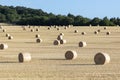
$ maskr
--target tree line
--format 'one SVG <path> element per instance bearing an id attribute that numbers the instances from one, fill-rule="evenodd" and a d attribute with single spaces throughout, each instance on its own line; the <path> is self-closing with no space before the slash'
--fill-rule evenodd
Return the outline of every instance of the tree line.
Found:
<path id="1" fill-rule="evenodd" d="M 115 17 L 108 19 L 110 18 L 105 17 L 102 19 L 101 19 L 97 17 L 96 17 L 92 19 L 84 17 L 80 15 L 78 15 L 76 16 L 70 13 L 67 14 L 69 15 L 56 15 L 52 13 L 48 13 L 43 11 L 44 10 L 39 9 L 35 9 L 29 8 L 19 6 L 13 7 L 15 6 L 4 6 L 0 5 L 0 22 L 5 23 L 9 23 L 19 25 L 49 25 L 47 26 L 52 25 L 67 25 L 82 26 L 89 26 L 91 24 L 93 26 L 98 26 L 96 25 L 105 26 L 113 26 L 120 25 L 120 19 L 119 17 L 115 18 Z"/>

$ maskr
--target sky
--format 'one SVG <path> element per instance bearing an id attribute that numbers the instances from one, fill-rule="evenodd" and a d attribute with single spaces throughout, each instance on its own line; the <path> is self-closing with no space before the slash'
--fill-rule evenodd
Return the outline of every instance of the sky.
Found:
<path id="1" fill-rule="evenodd" d="M 116 17 L 120 17 L 120 0 L 0 0 L 0 5 L 13 6 L 22 6 L 30 8 L 38 9 L 42 9 L 44 11 L 48 13 L 49 13 L 53 12 L 51 13 L 58 15 L 56 14 L 67 15 L 69 13 L 70 13 L 76 16 L 79 15 L 84 16 L 82 17 L 92 18 L 96 17 L 103 18 L 107 16 L 109 18 Z"/>

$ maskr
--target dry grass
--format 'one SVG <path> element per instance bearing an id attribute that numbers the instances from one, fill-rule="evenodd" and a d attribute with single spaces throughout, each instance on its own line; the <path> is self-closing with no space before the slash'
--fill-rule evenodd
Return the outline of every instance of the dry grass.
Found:
<path id="1" fill-rule="evenodd" d="M 9 48 L 5 50 L 0 50 L 0 79 L 3 80 L 54 80 L 119 80 L 120 78 L 120 60 L 119 62 L 120 56 L 120 31 L 119 27 L 109 27 L 105 30 L 104 31 L 104 27 L 71 27 L 66 30 L 61 26 L 59 31 L 56 30 L 56 28 L 51 28 L 51 30 L 48 30 L 47 27 L 41 27 L 39 28 L 40 32 L 30 32 L 30 28 L 26 27 L 26 31 L 23 30 L 22 27 L 10 26 L 9 27 L 5 26 L 6 27 L 2 27 L 8 31 L 6 32 L 15 37 L 14 38 L 13 40 L 8 40 L 5 36 L 6 33 L 3 33 L 1 29 L 0 32 L 0 42 L 3 43 L 7 43 L 9 46 Z M 95 65 L 94 60 L 94 55 L 98 52 L 104 52 L 109 54 L 111 58 L 111 62 L 109 64 L 103 65 Z M 20 64 L 17 57 L 19 52 L 27 52 L 31 53 L 32 58 L 32 62 L 22 63 Z M 64 33 L 65 35 L 64 37 L 67 41 L 67 43 L 63 45 L 55 46 L 53 44 L 54 39 L 56 39 L 56 36 L 60 33 Z M 65 60 L 64 57 L 64 53 L 68 50 L 75 50 L 78 54 L 77 58 L 74 60 Z M 41 35 L 44 42 L 40 44 L 36 44 L 34 40 L 35 40 L 35 34 L 39 34 Z M 86 41 L 87 43 L 87 47 L 83 48 L 79 48 L 78 45 L 79 41 Z M 98 30 L 99 29 L 102 31 L 98 34 L 96 36 L 93 32 Z M 81 33 L 78 33 L 83 31 L 87 33 L 85 36 L 81 36 Z M 106 32 L 109 32 L 113 33 L 108 36 L 106 36 Z M 78 30 L 79 32 L 76 34 L 73 33 L 74 30 Z"/>

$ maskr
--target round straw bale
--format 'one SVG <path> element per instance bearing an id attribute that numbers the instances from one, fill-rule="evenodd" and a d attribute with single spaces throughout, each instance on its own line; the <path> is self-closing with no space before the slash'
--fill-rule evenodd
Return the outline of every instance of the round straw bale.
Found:
<path id="1" fill-rule="evenodd" d="M 67 27 L 64 27 L 64 29 L 67 29 Z"/>
<path id="2" fill-rule="evenodd" d="M 31 32 L 34 32 L 34 29 L 31 29 Z"/>
<path id="3" fill-rule="evenodd" d="M 66 26 L 69 28 L 72 26 L 70 25 Z"/>
<path id="4" fill-rule="evenodd" d="M 93 26 L 91 25 L 90 23 L 89 27 Z"/>
<path id="5" fill-rule="evenodd" d="M 77 52 L 72 50 L 68 50 L 70 51 L 66 51 L 65 56 L 66 59 L 69 60 L 76 59 L 77 57 Z"/>
<path id="6" fill-rule="evenodd" d="M 106 28 L 108 27 L 104 27 L 104 30 L 108 29 Z"/>
<path id="7" fill-rule="evenodd" d="M 106 35 L 110 35 L 112 33 L 110 32 L 106 32 Z"/>
<path id="8" fill-rule="evenodd" d="M 0 49 L 3 50 L 8 48 L 8 45 L 6 44 L 0 44 Z"/>
<path id="9" fill-rule="evenodd" d="M 98 24 L 97 26 L 99 27 L 101 25 Z"/>
<path id="10" fill-rule="evenodd" d="M 57 28 L 57 30 L 60 30 L 60 28 Z"/>
<path id="11" fill-rule="evenodd" d="M 22 26 L 22 29 L 25 30 L 26 30 L 25 26 Z"/>
<path id="12" fill-rule="evenodd" d="M 9 40 L 13 39 L 13 36 L 8 36 L 8 38 Z"/>
<path id="13" fill-rule="evenodd" d="M 64 36 L 64 33 L 60 33 L 60 35 Z"/>
<path id="14" fill-rule="evenodd" d="M 28 24 L 28 28 L 31 28 L 30 24 L 29 26 Z"/>
<path id="15" fill-rule="evenodd" d="M 6 29 L 3 29 L 3 32 L 6 32 Z"/>
<path id="16" fill-rule="evenodd" d="M 55 25 L 54 28 L 58 28 L 59 27 Z"/>
<path id="17" fill-rule="evenodd" d="M 119 25 L 115 26 L 118 27 L 119 27 Z"/>
<path id="18" fill-rule="evenodd" d="M 52 28 L 48 27 L 48 31 L 49 30 Z"/>
<path id="19" fill-rule="evenodd" d="M 23 30 L 26 31 L 26 29 L 27 28 L 23 27 Z"/>
<path id="20" fill-rule="evenodd" d="M 9 37 L 11 35 L 7 33 L 6 36 L 7 37 Z"/>
<path id="21" fill-rule="evenodd" d="M 54 40 L 53 44 L 56 45 L 60 45 L 60 41 L 58 40 Z"/>
<path id="22" fill-rule="evenodd" d="M 86 32 L 83 32 L 80 34 L 85 35 L 86 35 Z"/>
<path id="23" fill-rule="evenodd" d="M 66 42 L 66 40 L 60 40 L 60 44 L 65 44 Z"/>
<path id="24" fill-rule="evenodd" d="M 101 30 L 99 29 L 96 31 L 101 32 Z"/>
<path id="25" fill-rule="evenodd" d="M 42 41 L 42 39 L 38 38 L 36 40 L 37 43 L 41 43 Z"/>
<path id="26" fill-rule="evenodd" d="M 36 34 L 35 37 L 38 38 L 41 36 L 38 34 Z"/>
<path id="27" fill-rule="evenodd" d="M 20 63 L 24 62 L 28 62 L 31 61 L 31 54 L 29 53 L 19 53 L 18 55 L 18 59 Z"/>
<path id="28" fill-rule="evenodd" d="M 0 24 L 0 29 L 4 29 L 3 28 Z"/>
<path id="29" fill-rule="evenodd" d="M 94 60 L 95 64 L 99 65 L 103 65 L 109 63 L 110 61 L 110 56 L 109 55 L 105 53 L 100 52 L 98 53 L 94 56 Z"/>
<path id="30" fill-rule="evenodd" d="M 63 38 L 63 36 L 62 35 L 58 35 L 57 40 L 62 40 Z"/>
<path id="31" fill-rule="evenodd" d="M 98 34 L 98 31 L 94 31 L 94 34 Z"/>
<path id="32" fill-rule="evenodd" d="M 86 42 L 82 41 L 79 42 L 79 47 L 86 47 L 87 46 Z"/>
<path id="33" fill-rule="evenodd" d="M 36 31 L 39 31 L 38 27 L 37 29 L 36 27 Z"/>
<path id="34" fill-rule="evenodd" d="M 75 30 L 74 33 L 78 33 L 78 30 Z"/>

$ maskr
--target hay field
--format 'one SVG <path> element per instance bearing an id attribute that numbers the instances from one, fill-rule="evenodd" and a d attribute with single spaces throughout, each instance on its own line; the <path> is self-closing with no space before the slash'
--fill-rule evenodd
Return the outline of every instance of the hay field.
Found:
<path id="1" fill-rule="evenodd" d="M 43 27 L 45 26 L 40 27 L 38 32 L 36 31 L 32 32 L 29 30 L 38 28 L 36 25 L 33 29 L 33 27 L 30 28 L 26 27 L 26 31 L 21 28 L 23 27 L 19 26 L 5 26 L 2 28 L 6 29 L 6 32 L 2 32 L 2 29 L 0 29 L 0 43 L 7 43 L 9 47 L 8 49 L 4 50 L 0 50 L 0 79 L 3 80 L 119 80 L 120 78 L 120 27 L 109 27 L 105 30 L 104 31 L 104 27 L 72 27 L 65 29 L 63 28 L 65 27 L 60 27 L 60 30 L 57 30 L 57 29 L 53 27 L 49 30 L 48 31 L 48 27 Z M 94 55 L 99 52 L 104 52 L 109 54 L 111 59 L 110 63 L 105 65 L 95 65 L 94 60 Z M 32 59 L 30 62 L 20 63 L 18 61 L 18 54 L 21 52 L 29 52 L 31 55 Z M 73 60 L 65 60 L 65 52 L 68 50 L 75 50 L 78 54 L 78 55 L 77 59 Z M 62 45 L 58 45 L 58 46 L 53 45 L 53 42 L 61 32 L 64 33 L 64 37 L 62 38 L 66 39 L 67 43 Z M 87 46 L 82 48 L 78 47 L 78 43 L 81 41 L 86 41 L 87 45 Z M 36 34 L 40 34 L 40 38 L 43 40 L 42 43 L 36 43 L 36 39 L 35 36 Z M 15 37 L 11 40 L 7 40 L 9 39 L 5 36 L 7 32 L 9 34 Z M 101 32 L 95 35 L 94 32 L 98 30 L 100 28 Z M 110 35 L 106 35 L 107 30 L 108 31 L 112 32 L 111 33 Z M 86 35 L 81 35 L 81 32 L 86 32 Z M 74 33 L 74 29 L 79 31 L 78 33 Z"/>

